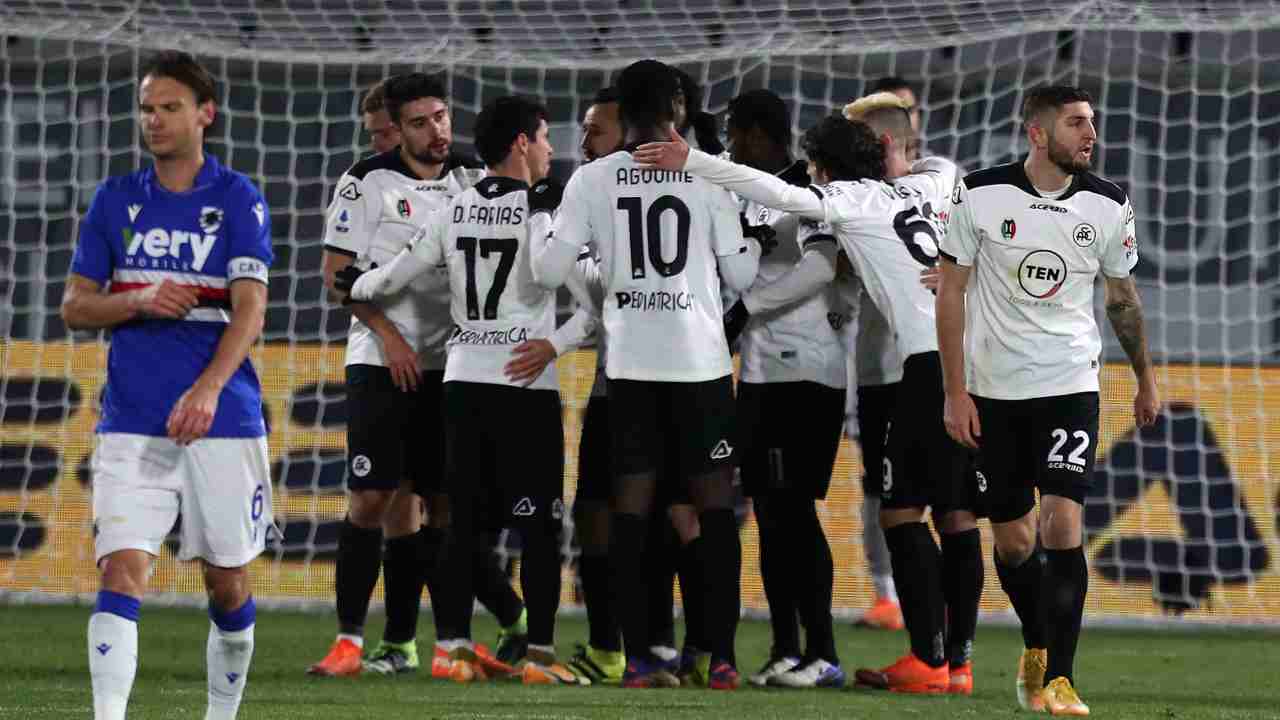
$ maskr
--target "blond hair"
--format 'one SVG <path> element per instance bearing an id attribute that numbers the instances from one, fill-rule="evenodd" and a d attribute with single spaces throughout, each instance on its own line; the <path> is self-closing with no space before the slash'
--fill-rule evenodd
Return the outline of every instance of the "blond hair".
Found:
<path id="1" fill-rule="evenodd" d="M 911 107 L 909 103 L 894 93 L 886 91 L 881 91 L 863 97 L 846 104 L 843 109 L 843 114 L 845 118 L 851 121 L 865 120 L 867 116 L 878 111 L 896 108 L 910 113 Z"/>

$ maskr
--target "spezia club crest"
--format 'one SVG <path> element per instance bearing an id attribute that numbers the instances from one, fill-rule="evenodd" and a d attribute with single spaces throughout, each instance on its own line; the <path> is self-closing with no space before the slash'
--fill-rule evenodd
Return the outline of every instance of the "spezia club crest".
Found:
<path id="1" fill-rule="evenodd" d="M 1006 240 L 1012 240 L 1016 234 L 1017 228 L 1015 221 L 1011 218 L 1006 218 L 1003 222 L 1001 228 L 1001 235 Z"/>
<path id="2" fill-rule="evenodd" d="M 201 227 L 205 234 L 215 234 L 220 227 L 223 221 L 223 209 L 209 206 L 203 206 L 200 212 L 199 221 Z"/>
<path id="3" fill-rule="evenodd" d="M 1075 228 L 1073 232 L 1073 240 L 1078 246 L 1083 248 L 1091 246 L 1095 242 L 1096 236 L 1096 231 L 1093 226 L 1087 223 L 1080 223 Z"/>

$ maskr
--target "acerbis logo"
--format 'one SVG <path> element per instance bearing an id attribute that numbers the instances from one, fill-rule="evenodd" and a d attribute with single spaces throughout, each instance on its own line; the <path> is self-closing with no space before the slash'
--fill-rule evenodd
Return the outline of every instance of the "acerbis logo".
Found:
<path id="1" fill-rule="evenodd" d="M 339 191 L 340 197 L 349 201 L 355 201 L 362 197 L 362 194 L 355 180 L 352 180 Z"/>
<path id="2" fill-rule="evenodd" d="M 978 491 L 981 493 L 985 493 L 988 487 L 988 483 L 984 474 L 980 471 L 975 470 L 975 477 Z"/>
<path id="3" fill-rule="evenodd" d="M 1034 203 L 1028 206 L 1030 210 L 1041 210 L 1064 214 L 1068 212 L 1067 209 L 1060 206 L 1043 203 Z"/>
<path id="4" fill-rule="evenodd" d="M 532 517 L 536 512 L 536 507 L 530 498 L 526 496 L 519 499 L 512 510 L 512 515 L 520 517 Z"/>
<path id="5" fill-rule="evenodd" d="M 1051 250 L 1037 250 L 1028 254 L 1021 262 L 1018 271 L 1018 280 L 1021 287 L 1027 294 L 1037 299 L 1047 299 L 1056 294 L 1064 284 L 1067 274 L 1067 267 L 1063 257 Z"/>
<path id="6" fill-rule="evenodd" d="M 371 472 L 372 466 L 371 460 L 365 455 L 357 455 L 351 459 L 351 469 L 353 474 L 358 477 L 365 477 Z"/>
<path id="7" fill-rule="evenodd" d="M 716 460 L 727 459 L 732 455 L 733 449 L 725 439 L 721 439 L 714 447 L 710 455 L 711 459 Z"/>
<path id="8" fill-rule="evenodd" d="M 1079 223 L 1072 232 L 1072 238 L 1076 245 L 1083 248 L 1091 246 L 1096 241 L 1096 231 L 1093 226 L 1087 223 Z"/>

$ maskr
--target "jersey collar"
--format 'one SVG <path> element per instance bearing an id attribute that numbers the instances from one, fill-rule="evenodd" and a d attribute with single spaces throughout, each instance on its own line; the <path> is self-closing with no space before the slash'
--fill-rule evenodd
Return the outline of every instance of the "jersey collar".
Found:
<path id="1" fill-rule="evenodd" d="M 206 150 L 204 154 L 204 161 L 193 181 L 191 189 L 183 193 L 173 193 L 161 185 L 158 180 L 154 163 L 146 168 L 145 183 L 170 194 L 188 194 L 202 190 L 214 184 L 221 173 L 222 167 L 217 158 Z"/>
<path id="2" fill-rule="evenodd" d="M 1071 181 L 1066 190 L 1056 198 L 1048 198 L 1040 194 L 1027 176 L 1025 167 L 1026 155 L 1021 160 L 1017 161 L 1014 175 L 1015 185 L 1027 193 L 1035 197 L 1056 202 L 1066 201 L 1080 189 L 1083 173 L 1079 172 L 1073 173 Z"/>
<path id="3" fill-rule="evenodd" d="M 489 176 L 479 181 L 474 187 L 481 196 L 487 199 L 495 198 L 513 192 L 529 189 L 529 185 L 522 181 L 513 178 L 498 176 Z"/>

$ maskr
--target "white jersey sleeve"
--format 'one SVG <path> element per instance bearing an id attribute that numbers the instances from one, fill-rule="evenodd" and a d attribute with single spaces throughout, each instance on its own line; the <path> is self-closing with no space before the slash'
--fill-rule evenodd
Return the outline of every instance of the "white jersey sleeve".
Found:
<path id="1" fill-rule="evenodd" d="M 324 244 L 326 248 L 358 259 L 367 256 L 378 228 L 380 217 L 378 207 L 369 207 L 370 203 L 377 203 L 377 193 L 366 191 L 363 180 L 349 173 L 345 173 L 340 179 L 326 214 Z"/>
<path id="2" fill-rule="evenodd" d="M 786 182 L 775 176 L 752 168 L 715 157 L 691 148 L 685 166 L 685 170 L 727 189 L 742 197 L 768 207 L 793 213 L 815 220 L 826 220 L 821 194 L 810 188 L 799 187 Z"/>
<path id="3" fill-rule="evenodd" d="M 1124 278 L 1129 276 L 1138 261 L 1135 222 L 1135 217 L 1131 202 L 1126 196 L 1119 221 L 1103 232 L 1103 242 L 1099 243 L 1100 267 L 1104 275 L 1114 278 Z"/>
<path id="4" fill-rule="evenodd" d="M 765 284 L 756 284 L 742 296 L 742 301 L 750 313 L 755 314 L 778 309 L 807 300 L 827 288 L 835 277 L 838 244 L 828 224 L 806 221 L 797 232 L 795 242 L 799 245 L 800 259 L 780 276 Z"/>
<path id="5" fill-rule="evenodd" d="M 426 222 L 410 241 L 410 246 L 399 253 L 389 264 L 371 269 L 362 274 L 352 288 L 350 295 L 353 300 L 369 301 L 397 293 L 419 276 L 443 263 L 443 235 L 448 222 L 444 211 L 436 211 L 429 214 Z"/>
<path id="6" fill-rule="evenodd" d="M 947 231 L 942 238 L 940 253 L 960 266 L 971 267 L 978 254 L 981 238 L 975 226 L 970 205 L 966 201 L 967 191 L 963 180 L 957 180 L 951 195 L 950 212 Z"/>

